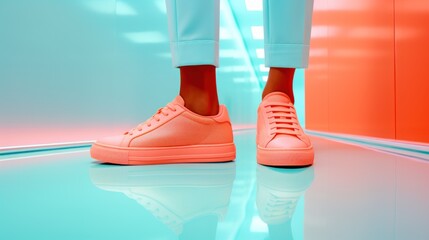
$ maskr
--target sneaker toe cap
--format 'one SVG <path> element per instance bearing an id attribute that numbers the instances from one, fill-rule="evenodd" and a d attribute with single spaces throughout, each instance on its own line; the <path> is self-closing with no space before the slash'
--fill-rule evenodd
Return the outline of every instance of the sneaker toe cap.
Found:
<path id="1" fill-rule="evenodd" d="M 113 136 L 102 138 L 96 141 L 96 144 L 105 145 L 121 147 L 125 146 L 124 145 L 124 135 L 121 135 L 117 136 Z"/>

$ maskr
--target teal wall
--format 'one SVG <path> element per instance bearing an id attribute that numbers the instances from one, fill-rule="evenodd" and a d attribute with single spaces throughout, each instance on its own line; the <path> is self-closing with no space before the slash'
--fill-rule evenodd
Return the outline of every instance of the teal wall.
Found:
<path id="1" fill-rule="evenodd" d="M 124 131 L 151 116 L 157 109 L 173 99 L 178 92 L 179 82 L 178 70 L 172 68 L 168 37 L 164 0 L 139 1 L 131 0 L 83 0 L 65 1 L 43 0 L 36 1 L 14 0 L 1 0 L 0 5 L 0 133 L 0 147 L 4 146 L 87 140 Z M 218 85 L 221 102 L 228 106 L 234 124 L 243 125 L 254 124 L 256 117 L 256 108 L 260 98 L 260 92 L 263 85 L 263 75 L 255 65 L 262 61 L 254 56 L 256 46 L 250 45 L 247 27 L 256 20 L 243 18 L 244 7 L 225 0 L 221 0 L 221 16 L 220 67 L 218 71 Z M 296 97 L 299 117 L 303 120 L 303 72 L 299 69 L 295 86 L 299 93 Z M 255 16 L 258 25 L 262 25 L 262 11 Z"/>

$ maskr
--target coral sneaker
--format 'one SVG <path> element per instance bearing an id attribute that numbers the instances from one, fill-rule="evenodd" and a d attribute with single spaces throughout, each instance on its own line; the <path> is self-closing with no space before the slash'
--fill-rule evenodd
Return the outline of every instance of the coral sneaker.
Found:
<path id="1" fill-rule="evenodd" d="M 312 165 L 314 158 L 314 151 L 309 138 L 303 131 L 298 121 L 293 103 L 286 94 L 279 92 L 273 92 L 264 97 L 258 109 L 257 136 L 257 160 L 259 164 L 274 166 L 303 166 Z"/>
<path id="2" fill-rule="evenodd" d="M 224 105 L 219 106 L 219 113 L 214 116 L 205 116 L 199 115 L 185 108 L 183 99 L 178 95 L 176 99 L 165 107 L 160 109 L 149 119 L 145 122 L 140 124 L 135 128 L 121 135 L 98 140 L 91 148 L 91 157 L 102 162 L 127 165 L 165 164 L 170 163 L 215 162 L 222 162 L 234 160 L 236 154 L 231 125 L 227 111 Z"/>

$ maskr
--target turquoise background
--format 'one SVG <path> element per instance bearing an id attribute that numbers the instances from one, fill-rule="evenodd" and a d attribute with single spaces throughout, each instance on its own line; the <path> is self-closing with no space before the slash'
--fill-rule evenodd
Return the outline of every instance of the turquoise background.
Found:
<path id="1" fill-rule="evenodd" d="M 164 0 L 139 1 L 123 0 L 83 0 L 65 1 L 43 0 L 37 1 L 15 0 L 1 0 L 0 8 L 0 133 L 13 130 L 13 135 L 19 139 L 15 145 L 20 145 L 19 138 L 25 139 L 31 138 L 32 129 L 45 129 L 44 134 L 58 134 L 57 142 L 62 142 L 60 131 L 70 129 L 89 129 L 103 127 L 107 129 L 114 126 L 133 126 L 151 116 L 157 109 L 173 99 L 178 94 L 179 80 L 178 70 L 172 67 L 168 38 L 167 20 Z M 256 108 L 241 104 L 257 105 L 264 82 L 262 78 L 268 74 L 260 71 L 259 66 L 264 61 L 256 57 L 255 49 L 263 47 L 263 40 L 253 40 L 250 34 L 250 26 L 262 25 L 262 11 L 247 12 L 244 1 L 231 1 L 221 0 L 220 67 L 218 71 L 218 87 L 221 102 L 227 105 L 230 112 L 234 112 L 232 119 L 234 124 L 255 124 Z M 304 70 L 298 70 L 295 82 L 296 104 L 301 122 L 304 123 Z M 99 136 L 89 136 L 82 130 L 82 140 L 94 139 Z M 37 142 L 37 135 L 34 144 L 50 142 Z M 244 101 L 235 101 L 238 97 Z M 106 131 L 106 136 L 113 133 Z"/>

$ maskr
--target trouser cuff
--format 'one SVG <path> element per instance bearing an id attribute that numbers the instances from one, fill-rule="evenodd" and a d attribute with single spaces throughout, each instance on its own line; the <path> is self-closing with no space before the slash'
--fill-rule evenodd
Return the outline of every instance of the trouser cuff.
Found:
<path id="1" fill-rule="evenodd" d="M 273 67 L 294 68 L 308 68 L 309 45 L 297 44 L 265 44 L 265 63 L 266 67 Z"/>
<path id="2" fill-rule="evenodd" d="M 174 42 L 170 43 L 172 55 L 173 63 L 174 67 L 188 66 L 197 65 L 213 65 L 218 68 L 219 64 L 219 58 L 218 56 L 219 46 L 218 42 L 211 40 L 193 40 L 191 41 L 186 41 Z"/>

